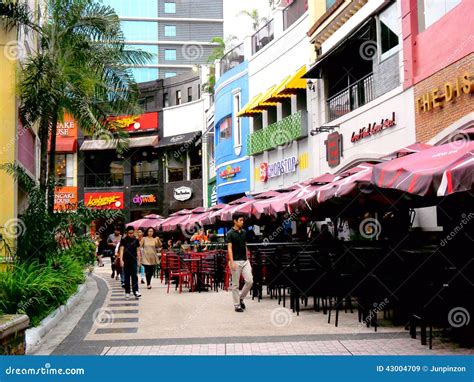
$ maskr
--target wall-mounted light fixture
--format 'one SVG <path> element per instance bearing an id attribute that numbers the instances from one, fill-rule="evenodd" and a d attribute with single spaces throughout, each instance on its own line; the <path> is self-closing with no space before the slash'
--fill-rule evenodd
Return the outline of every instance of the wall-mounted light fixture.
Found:
<path id="1" fill-rule="evenodd" d="M 336 129 L 340 128 L 340 126 L 339 125 L 336 125 L 332 126 L 321 126 L 310 131 L 311 136 L 314 136 L 320 133 L 327 133 L 331 132 Z"/>

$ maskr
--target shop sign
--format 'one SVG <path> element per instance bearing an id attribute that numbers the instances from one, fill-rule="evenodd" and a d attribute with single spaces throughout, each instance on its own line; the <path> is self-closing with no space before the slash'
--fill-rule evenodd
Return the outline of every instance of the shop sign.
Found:
<path id="1" fill-rule="evenodd" d="M 218 198 L 217 191 L 217 185 L 215 185 L 212 187 L 212 191 L 210 197 L 210 206 L 214 206 L 217 205 Z"/>
<path id="2" fill-rule="evenodd" d="M 156 195 L 152 194 L 147 194 L 145 195 L 136 195 L 132 200 L 133 204 L 136 204 L 141 206 L 143 204 L 150 204 L 155 203 L 157 202 L 157 198 Z"/>
<path id="3" fill-rule="evenodd" d="M 73 211 L 77 209 L 77 187 L 63 186 L 65 187 L 56 187 L 54 195 L 54 211 Z"/>
<path id="4" fill-rule="evenodd" d="M 366 127 L 361 128 L 358 133 L 353 132 L 351 138 L 351 142 L 354 143 L 371 136 L 379 133 L 388 128 L 396 126 L 395 112 L 392 113 L 392 118 L 382 119 L 379 123 L 375 122 L 371 123 Z"/>
<path id="5" fill-rule="evenodd" d="M 74 137 L 76 136 L 75 125 L 75 121 L 73 120 L 66 120 L 62 123 L 58 123 L 56 136 L 59 137 Z"/>
<path id="6" fill-rule="evenodd" d="M 462 75 L 463 76 L 458 77 L 451 81 L 446 82 L 443 86 L 436 87 L 416 98 L 416 107 L 418 113 L 427 112 L 434 109 L 443 107 L 447 103 L 452 101 L 464 94 L 469 94 L 474 92 L 474 81 L 470 81 L 471 74 L 467 72 Z"/>
<path id="7" fill-rule="evenodd" d="M 221 172 L 220 173 L 220 177 L 223 179 L 227 179 L 235 177 L 237 174 L 241 172 L 241 170 L 240 166 L 238 166 L 233 168 L 229 165 Z"/>
<path id="8" fill-rule="evenodd" d="M 296 157 L 292 155 L 292 157 L 284 159 L 280 161 L 273 163 L 269 164 L 264 162 L 260 166 L 260 181 L 265 182 L 270 178 L 278 177 L 285 174 L 295 172 L 298 162 Z"/>
<path id="9" fill-rule="evenodd" d="M 335 167 L 340 164 L 340 160 L 342 156 L 343 144 L 342 135 L 337 132 L 334 132 L 329 134 L 325 142 L 326 148 L 326 159 L 330 167 Z"/>
<path id="10" fill-rule="evenodd" d="M 175 188 L 174 191 L 174 199 L 178 200 L 179 201 L 185 201 L 190 199 L 192 195 L 192 189 L 188 187 L 182 186 L 184 187 Z"/>
<path id="11" fill-rule="evenodd" d="M 149 113 L 145 113 L 138 116 L 126 116 L 112 117 L 108 119 L 111 130 L 126 130 L 130 132 L 137 131 L 154 130 L 158 128 L 158 112 L 151 112 Z"/>
<path id="12" fill-rule="evenodd" d="M 101 209 L 124 209 L 124 196 L 123 192 L 105 192 L 103 193 L 85 193 L 84 199 L 86 208 L 87 207 Z"/>

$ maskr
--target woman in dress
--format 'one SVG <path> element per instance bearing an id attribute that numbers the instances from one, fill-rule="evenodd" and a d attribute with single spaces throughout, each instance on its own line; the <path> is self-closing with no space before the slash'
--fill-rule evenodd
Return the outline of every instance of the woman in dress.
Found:
<path id="1" fill-rule="evenodd" d="M 151 227 L 146 230 L 146 234 L 141 242 L 141 246 L 143 250 L 142 259 L 142 264 L 145 269 L 145 274 L 147 286 L 147 289 L 151 289 L 151 280 L 154 273 L 155 267 L 159 264 L 161 255 L 160 251 L 162 246 L 161 240 L 157 237 L 156 237 L 154 228 Z"/>

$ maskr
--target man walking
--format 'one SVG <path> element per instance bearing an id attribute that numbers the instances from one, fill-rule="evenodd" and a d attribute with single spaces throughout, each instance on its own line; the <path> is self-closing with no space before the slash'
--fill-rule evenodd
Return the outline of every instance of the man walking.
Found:
<path id="1" fill-rule="evenodd" d="M 229 265 L 232 275 L 232 293 L 235 311 L 238 312 L 243 312 L 246 307 L 244 303 L 245 298 L 249 292 L 253 284 L 252 268 L 249 260 L 248 259 L 248 252 L 246 242 L 246 233 L 243 228 L 244 220 L 244 216 L 240 214 L 233 214 L 233 226 L 227 234 L 226 240 L 228 244 Z M 239 296 L 239 284 L 241 275 L 242 273 L 245 283 L 245 284 Z"/>
<path id="2" fill-rule="evenodd" d="M 116 270 L 115 261 L 116 257 L 115 252 L 116 248 L 120 242 L 122 238 L 121 230 L 120 226 L 115 226 L 114 231 L 114 233 L 113 233 L 108 236 L 107 243 L 107 251 L 104 251 L 106 256 L 110 256 L 111 260 L 111 268 L 112 272 L 111 277 L 112 279 L 115 278 Z M 117 279 L 119 275 L 117 271 Z"/>
<path id="3" fill-rule="evenodd" d="M 131 227 L 127 227 L 127 232 L 126 237 L 121 240 L 119 250 L 120 259 L 124 274 L 125 294 L 126 299 L 130 299 L 130 282 L 131 280 L 133 294 L 138 299 L 141 295 L 138 288 L 138 278 L 137 273 L 138 269 L 138 265 L 141 261 L 140 254 L 140 246 L 139 242 L 134 235 L 134 228 L 130 226 Z"/>

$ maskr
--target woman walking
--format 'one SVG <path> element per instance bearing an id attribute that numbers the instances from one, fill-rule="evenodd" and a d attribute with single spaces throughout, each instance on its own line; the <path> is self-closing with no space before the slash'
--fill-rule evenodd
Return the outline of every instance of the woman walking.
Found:
<path id="1" fill-rule="evenodd" d="M 146 230 L 146 236 L 142 239 L 141 244 L 143 250 L 142 265 L 144 266 L 147 286 L 147 289 L 151 289 L 151 280 L 153 276 L 155 268 L 159 263 L 161 257 L 158 253 L 162 246 L 161 240 L 157 237 L 156 237 L 154 228 L 151 227 Z"/>
<path id="2" fill-rule="evenodd" d="M 137 238 L 140 244 L 141 244 L 144 237 L 145 231 L 145 229 L 140 227 L 137 231 Z M 143 264 L 138 264 L 138 273 L 140 273 L 141 277 L 141 284 L 143 284 L 146 282 L 144 281 L 145 275 L 144 268 Z M 142 258 L 143 258 L 143 248 L 141 245 L 140 249 Z"/>

